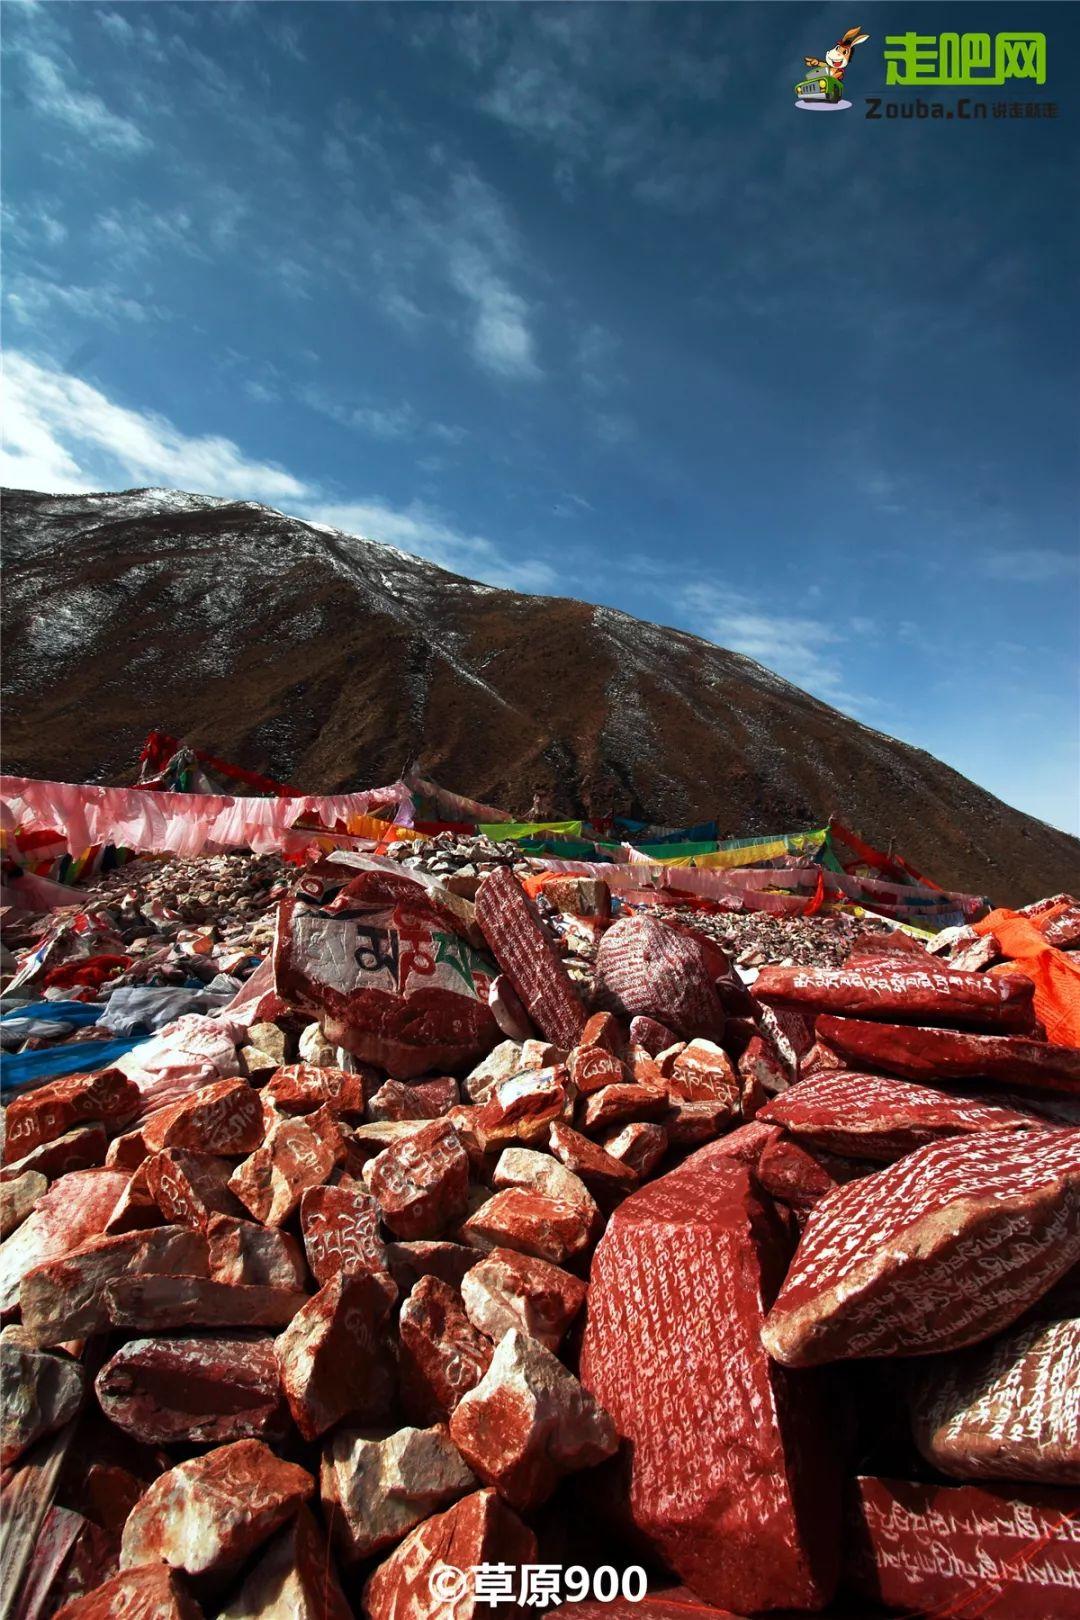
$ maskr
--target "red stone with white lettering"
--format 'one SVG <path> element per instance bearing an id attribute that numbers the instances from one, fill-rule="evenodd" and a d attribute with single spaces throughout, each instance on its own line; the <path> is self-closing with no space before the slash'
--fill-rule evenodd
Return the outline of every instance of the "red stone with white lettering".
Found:
<path id="1" fill-rule="evenodd" d="M 474 1488 L 478 1482 L 450 1440 L 444 1423 L 425 1428 L 403 1427 L 392 1433 L 357 1430 L 338 1430 L 324 1445 L 320 1484 L 324 1512 L 338 1551 L 350 1563 L 366 1558 L 400 1540 L 419 1523 Z"/>
<path id="2" fill-rule="evenodd" d="M 546 1142 L 549 1123 L 572 1112 L 572 1102 L 565 1068 L 548 1068 L 524 1072 L 496 1084 L 485 1102 L 471 1121 L 482 1151 L 491 1152 L 514 1143 Z"/>
<path id="3" fill-rule="evenodd" d="M 136 1116 L 140 1101 L 140 1094 L 136 1085 L 117 1069 L 105 1069 L 94 1075 L 77 1075 L 47 1083 L 23 1095 L 17 1095 L 9 1102 L 6 1112 L 6 1130 L 2 1156 L 4 1164 L 19 1160 L 44 1143 L 55 1141 L 85 1122 L 99 1122 L 114 1129 Z"/>
<path id="4" fill-rule="evenodd" d="M 272 1100 L 281 1111 L 292 1114 L 307 1114 L 325 1106 L 336 1117 L 359 1124 L 365 1118 L 365 1089 L 369 1092 L 377 1085 L 377 1071 L 365 1067 L 355 1073 L 335 1068 L 322 1068 L 304 1062 L 278 1068 L 264 1089 L 264 1094 Z"/>
<path id="5" fill-rule="evenodd" d="M 856 1479 L 850 1494 L 845 1541 L 845 1580 L 864 1598 L 907 1614 L 967 1617 L 984 1620 L 1080 1620 L 1080 1588 L 1076 1579 L 1080 1558 L 1080 1492 L 1072 1489 L 1027 1486 L 951 1486 L 863 1476 Z"/>
<path id="6" fill-rule="evenodd" d="M 51 1181 L 64 1174 L 81 1169 L 99 1166 L 104 1163 L 107 1150 L 107 1137 L 104 1125 L 95 1121 L 87 1124 L 76 1126 L 61 1136 L 33 1148 L 21 1158 L 0 1168 L 0 1187 L 30 1170 L 41 1174 Z"/>
<path id="7" fill-rule="evenodd" d="M 662 1119 L 669 1113 L 669 1100 L 666 1092 L 636 1083 L 608 1085 L 584 1098 L 579 1113 L 578 1126 L 585 1132 L 598 1133 L 623 1122 Z M 730 1117 L 730 1111 L 725 1103 L 725 1116 Z"/>
<path id="8" fill-rule="evenodd" d="M 338 1273 L 299 1311 L 275 1343 L 282 1385 L 294 1420 L 304 1439 L 315 1440 L 343 1418 L 362 1423 L 385 1422 L 394 1396 L 394 1372 L 387 1341 L 387 1320 L 398 1295 L 394 1283 L 382 1273 Z"/>
<path id="9" fill-rule="evenodd" d="M 737 1068 L 741 1081 L 753 1083 L 767 1096 L 774 1096 L 786 1091 L 789 1086 L 789 1076 L 772 1042 L 759 1034 L 754 1034 L 739 1058 Z"/>
<path id="10" fill-rule="evenodd" d="M 37 1345 L 62 1344 L 106 1330 L 110 1324 L 106 1284 L 126 1275 L 206 1276 L 208 1268 L 207 1242 L 201 1234 L 187 1228 L 164 1226 L 151 1230 L 91 1239 L 67 1254 L 34 1267 L 23 1279 L 20 1291 L 23 1333 Z"/>
<path id="11" fill-rule="evenodd" d="M 722 1101 L 728 1103 L 733 1114 L 738 1111 L 741 1091 L 739 1079 L 726 1052 L 713 1042 L 697 1039 L 689 1042 L 672 1063 L 668 1084 L 669 1094 L 672 1098 L 687 1101 Z"/>
<path id="12" fill-rule="evenodd" d="M 568 1059 L 569 1076 L 579 1094 L 586 1095 L 613 1084 L 623 1084 L 630 1078 L 621 1058 L 602 1044 L 588 1046 L 580 1045 L 570 1052 Z"/>
<path id="13" fill-rule="evenodd" d="M 210 1275 L 218 1282 L 289 1289 L 304 1287 L 306 1276 L 303 1254 L 295 1238 L 274 1228 L 264 1227 L 254 1222 L 223 1216 L 213 1216 L 207 1227 Z"/>
<path id="14" fill-rule="evenodd" d="M 94 1589 L 67 1602 L 54 1616 L 54 1620 L 179 1620 L 203 1620 L 203 1611 L 167 1566 L 157 1563 L 120 1573 Z"/>
<path id="15" fill-rule="evenodd" d="M 754 996 L 764 1002 L 800 1007 L 807 1010 L 889 1022 L 952 1026 L 1001 1033 L 1027 1034 L 1034 1028 L 1034 982 L 1019 974 L 992 975 L 958 970 L 927 959 L 890 957 L 870 963 L 840 967 L 762 967 L 754 986 Z"/>
<path id="16" fill-rule="evenodd" d="M 818 1037 L 843 1056 L 852 1069 L 874 1068 L 909 1079 L 944 1085 L 951 1081 L 984 1080 L 999 1084 L 1075 1093 L 1080 1087 L 1080 1049 L 1058 1046 L 1018 1036 L 998 1036 L 898 1025 L 820 1015 L 816 1025 Z"/>
<path id="17" fill-rule="evenodd" d="M 1026 1129 L 1036 1124 L 1031 1117 L 1007 1108 L 971 1100 L 895 1078 L 841 1071 L 826 1071 L 803 1080 L 765 1107 L 757 1117 L 779 1124 L 802 1141 L 833 1152 L 888 1163 L 934 1141 L 952 1136 L 985 1131 Z"/>
<path id="18" fill-rule="evenodd" d="M 634 1187 L 638 1180 L 638 1174 L 632 1167 L 615 1158 L 602 1147 L 559 1120 L 549 1127 L 549 1140 L 552 1152 L 565 1166 L 581 1177 L 587 1186 L 595 1192 L 609 1194 L 625 1193 Z"/>
<path id="19" fill-rule="evenodd" d="M 508 1187 L 497 1192 L 469 1217 L 462 1228 L 466 1236 L 483 1240 L 495 1247 L 501 1246 L 559 1263 L 587 1249 L 595 1238 L 595 1220 L 585 1206 L 570 1203 L 521 1187 Z"/>
<path id="20" fill-rule="evenodd" d="M 278 1533 L 261 1554 L 230 1603 L 220 1612 L 219 1620 L 353 1620 L 353 1612 L 342 1590 L 324 1537 L 307 1508 L 302 1506 L 290 1524 Z"/>
<path id="21" fill-rule="evenodd" d="M 104 1169 L 93 1169 L 64 1175 L 38 1198 L 34 1209 L 14 1232 L 0 1246 L 0 1311 L 5 1317 L 17 1308 L 22 1277 L 31 1269 L 49 1259 L 62 1255 L 103 1231 L 129 1180 L 128 1173 Z"/>
<path id="22" fill-rule="evenodd" d="M 436 1237 L 466 1212 L 470 1161 L 451 1123 L 438 1119 L 378 1154 L 364 1171 L 368 1186 L 378 1203 L 384 1222 L 396 1236 L 407 1239 Z"/>
<path id="23" fill-rule="evenodd" d="M 426 1424 L 446 1420 L 466 1392 L 478 1383 L 490 1363 L 494 1347 L 488 1338 L 474 1326 L 466 1314 L 460 1293 L 442 1280 L 429 1276 L 419 1280 L 400 1310 L 399 1378 L 402 1407 L 410 1422 Z"/>
<path id="24" fill-rule="evenodd" d="M 666 1128 L 658 1123 L 632 1122 L 613 1128 L 601 1138 L 601 1145 L 610 1156 L 618 1159 L 635 1171 L 639 1179 L 647 1178 L 667 1151 L 669 1140 Z"/>
<path id="25" fill-rule="evenodd" d="M 499 867 L 482 881 L 475 900 L 476 919 L 492 952 L 532 1020 L 548 1040 L 567 1050 L 576 1045 L 586 1022 L 585 1011 L 567 971 L 543 929 L 535 906 L 509 867 Z"/>
<path id="26" fill-rule="evenodd" d="M 790 1245 L 780 1221 L 755 1188 L 750 1168 L 728 1153 L 723 1139 L 695 1153 L 682 1166 L 630 1196 L 616 1211 L 593 1259 L 581 1362 L 581 1380 L 611 1414 L 621 1437 L 630 1442 L 623 1459 L 630 1516 L 655 1553 L 705 1601 L 742 1612 L 785 1607 L 820 1608 L 829 1600 L 836 1580 L 840 1513 L 837 1443 L 823 1387 L 816 1377 L 789 1373 L 766 1356 L 759 1337 L 768 1301 L 783 1273 Z"/>
<path id="27" fill-rule="evenodd" d="M 451 1076 L 426 1080 L 413 1080 L 409 1084 L 389 1079 L 371 1094 L 366 1116 L 371 1120 L 431 1119 L 440 1117 L 460 1101 L 458 1084 Z"/>
<path id="28" fill-rule="evenodd" d="M 149 1116 L 139 1127 L 145 1143 L 150 1152 L 173 1147 L 234 1158 L 252 1152 L 263 1139 L 263 1119 L 260 1095 L 245 1079 L 231 1078 L 214 1082 Z"/>
<path id="29" fill-rule="evenodd" d="M 319 1127 L 324 1122 L 334 1123 L 328 1114 L 315 1113 L 305 1117 L 283 1118 L 270 1126 L 264 1143 L 236 1168 L 229 1183 L 230 1190 L 260 1223 L 278 1227 L 284 1225 L 296 1210 L 306 1189 L 324 1184 L 344 1155 L 344 1147 L 339 1142 L 329 1141 Z"/>
<path id="30" fill-rule="evenodd" d="M 139 1168 L 148 1189 L 166 1222 L 193 1226 L 205 1230 L 214 1214 L 242 1217 L 244 1210 L 227 1185 L 234 1166 L 220 1157 L 177 1149 L 167 1149 L 149 1156 Z"/>
<path id="31" fill-rule="evenodd" d="M 121 1566 L 124 1571 L 160 1561 L 190 1575 L 223 1577 L 238 1570 L 251 1553 L 289 1519 L 314 1490 L 314 1480 L 303 1468 L 279 1458 L 260 1440 L 245 1439 L 221 1447 L 170 1469 L 155 1480 L 129 1516 L 122 1535 Z"/>
<path id="32" fill-rule="evenodd" d="M 932 1144 L 877 1172 L 835 1190 L 816 1204 L 761 1336 L 770 1354 L 787 1366 L 807 1366 L 850 1357 L 929 1354 L 978 1342 L 1006 1327 L 1080 1259 L 1080 1130 L 985 1132 Z"/>
<path id="33" fill-rule="evenodd" d="M 651 916 L 635 916 L 620 919 L 605 933 L 599 945 L 596 964 L 596 1002 L 626 1019 L 644 1015 L 670 1028 L 688 1041 L 700 1036 L 718 1042 L 723 1036 L 724 1014 L 701 942 L 674 930 Z"/>
<path id="34" fill-rule="evenodd" d="M 468 1572 L 485 1563 L 505 1563 L 517 1567 L 537 1561 L 536 1538 L 492 1488 L 469 1494 L 445 1512 L 426 1519 L 411 1532 L 369 1578 L 363 1590 L 362 1611 L 367 1620 L 436 1620 L 436 1616 L 448 1616 L 450 1620 L 496 1620 L 520 1612 L 514 1604 L 496 1606 L 475 1597 L 471 1584 L 450 1605 L 432 1596 L 432 1581 L 441 1565 Z"/>
<path id="35" fill-rule="evenodd" d="M 1080 1321 L 1073 1319 L 1020 1325 L 993 1341 L 918 1364 L 907 1395 L 915 1441 L 926 1460 L 941 1472 L 964 1479 L 999 1478 L 1046 1484 L 1080 1485 Z"/>
<path id="36" fill-rule="evenodd" d="M 611 1418 L 546 1346 L 512 1328 L 502 1337 L 483 1379 L 461 1399 L 450 1420 L 450 1437 L 476 1475 L 497 1488 L 502 1496 L 519 1510 L 529 1510 L 546 1501 L 564 1475 L 597 1464 L 614 1454 L 619 1442 Z"/>
<path id="37" fill-rule="evenodd" d="M 842 1179 L 834 1175 L 818 1154 L 790 1138 L 782 1136 L 765 1147 L 757 1163 L 756 1176 L 759 1184 L 770 1196 L 793 1209 L 800 1215 L 806 1215 L 823 1196 L 842 1184 Z"/>
<path id="38" fill-rule="evenodd" d="M 653 1058 L 679 1040 L 677 1034 L 665 1024 L 645 1015 L 638 1015 L 631 1020 L 629 1032 L 630 1043 L 643 1047 Z"/>
<path id="39" fill-rule="evenodd" d="M 146 1444 L 217 1444 L 243 1438 L 273 1438 L 283 1432 L 285 1419 L 272 1336 L 252 1334 L 236 1337 L 136 1338 L 123 1345 L 99 1372 L 94 1386 L 103 1414 L 120 1429 Z"/>
<path id="40" fill-rule="evenodd" d="M 462 1281 L 461 1294 L 470 1322 L 491 1340 L 497 1342 L 510 1330 L 515 1328 L 556 1352 L 566 1333 L 583 1306 L 587 1291 L 586 1284 L 565 1270 L 546 1261 L 505 1248 L 495 1248 L 470 1270 Z"/>
<path id="41" fill-rule="evenodd" d="M 374 1198 L 358 1185 L 312 1187 L 303 1193 L 300 1205 L 300 1224 L 309 1266 L 317 1282 L 322 1285 L 339 1271 L 385 1271 L 389 1270 L 385 1245 L 380 1234 L 379 1209 Z"/>

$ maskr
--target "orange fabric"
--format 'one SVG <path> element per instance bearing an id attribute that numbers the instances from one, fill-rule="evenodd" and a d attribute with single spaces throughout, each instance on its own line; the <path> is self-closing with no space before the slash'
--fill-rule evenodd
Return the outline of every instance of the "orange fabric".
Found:
<path id="1" fill-rule="evenodd" d="M 1020 971 L 1035 983 L 1035 1014 L 1045 1025 L 1050 1042 L 1080 1048 L 1080 963 L 1074 955 L 1047 945 L 1042 929 L 1066 908 L 1064 902 L 1033 919 L 1006 909 L 995 910 L 974 926 L 977 933 L 995 935 L 1007 960 L 1004 965 L 988 970 L 994 972 Z"/>

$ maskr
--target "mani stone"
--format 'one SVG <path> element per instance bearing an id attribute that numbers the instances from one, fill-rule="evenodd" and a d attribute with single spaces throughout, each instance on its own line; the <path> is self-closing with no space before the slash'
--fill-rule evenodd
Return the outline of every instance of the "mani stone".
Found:
<path id="1" fill-rule="evenodd" d="M 792 1368 L 863 1356 L 920 1355 L 974 1344 L 1010 1325 L 1080 1258 L 1080 1130 L 986 1132 L 931 1144 L 887 1167 L 828 1193 L 814 1208 L 761 1336 L 772 1357 Z"/>
<path id="2" fill-rule="evenodd" d="M 478 1383 L 492 1360 L 492 1343 L 470 1320 L 457 1290 L 434 1275 L 420 1278 L 400 1311 L 399 1373 L 401 1405 L 412 1422 L 429 1423 L 447 1419 L 468 1390 Z"/>
<path id="3" fill-rule="evenodd" d="M 281 1111 L 291 1114 L 307 1114 L 325 1106 L 335 1117 L 359 1123 L 365 1118 L 365 1096 L 364 1075 L 333 1068 L 317 1067 L 307 1062 L 279 1068 L 264 1089 L 264 1093 Z"/>
<path id="4" fill-rule="evenodd" d="M 486 1620 L 517 1610 L 496 1609 L 482 1597 L 477 1600 L 470 1582 L 464 1592 L 451 1602 L 434 1597 L 431 1583 L 441 1565 L 470 1574 L 478 1565 L 489 1563 L 509 1564 L 516 1567 L 536 1562 L 536 1538 L 492 1488 L 467 1495 L 446 1511 L 422 1521 L 374 1572 L 363 1588 L 362 1613 L 369 1620 Z"/>
<path id="5" fill-rule="evenodd" d="M 922 1456 L 942 1473 L 963 1479 L 998 1478 L 1045 1484 L 1080 1485 L 1080 1320 L 1070 1319 L 1018 1327 L 989 1343 L 931 1360 L 913 1377 L 908 1399 L 914 1437 Z"/>
<path id="6" fill-rule="evenodd" d="M 321 1498 L 336 1548 L 347 1563 L 365 1559 L 400 1540 L 417 1525 L 475 1488 L 478 1482 L 450 1440 L 445 1424 L 425 1428 L 405 1427 L 392 1432 L 350 1429 L 337 1431 L 324 1445 L 320 1482 Z"/>
<path id="7" fill-rule="evenodd" d="M 128 1518 L 123 1531 L 120 1560 L 124 1571 L 159 1561 L 188 1574 L 222 1576 L 236 1572 L 249 1555 L 291 1517 L 314 1490 L 314 1481 L 305 1469 L 277 1457 L 262 1441 L 249 1438 L 225 1445 L 168 1470 L 152 1483 Z"/>
<path id="8" fill-rule="evenodd" d="M 320 1286 L 340 1271 L 388 1271 L 386 1247 L 380 1235 L 378 1206 L 372 1196 L 358 1185 L 323 1186 L 307 1189 L 302 1196 L 300 1206 L 300 1225 L 309 1267 Z"/>
<path id="9" fill-rule="evenodd" d="M 80 1246 L 89 1239 L 102 1233 L 129 1180 L 128 1172 L 101 1169 L 66 1174 L 41 1195 L 33 1211 L 0 1246 L 0 1311 L 5 1317 L 18 1306 L 22 1278 L 33 1268 Z"/>
<path id="10" fill-rule="evenodd" d="M 325 1133 L 322 1126 L 331 1126 L 336 1133 L 331 1116 L 321 1112 L 305 1117 L 282 1117 L 271 1125 L 264 1141 L 233 1171 L 229 1188 L 255 1218 L 263 1224 L 280 1227 L 293 1215 L 306 1188 L 320 1185 L 326 1181 L 343 1155 L 340 1139 L 334 1134 Z"/>
<path id="11" fill-rule="evenodd" d="M 208 1337 L 144 1338 L 130 1340 L 106 1363 L 97 1376 L 95 1388 L 101 1411 L 118 1428 L 147 1444 L 218 1444 L 244 1438 L 276 1437 L 282 1430 L 283 1408 L 272 1336 L 249 1335 L 240 1337 Z"/>
<path id="12" fill-rule="evenodd" d="M 535 1025 L 548 1040 L 567 1051 L 576 1044 L 587 1018 L 571 979 L 542 926 L 534 904 L 508 866 L 499 868 L 483 880 L 477 893 L 475 905 L 476 919 L 496 960 Z"/>
<path id="13" fill-rule="evenodd" d="M 517 1185 L 499 1190 L 470 1216 L 462 1228 L 468 1241 L 479 1240 L 480 1244 L 514 1249 L 558 1264 L 589 1247 L 595 1235 L 594 1220 L 587 1207 L 577 1202 L 571 1203 Z"/>
<path id="14" fill-rule="evenodd" d="M 0 1168 L 0 1187 L 28 1171 L 38 1172 L 49 1182 L 68 1172 L 102 1165 L 106 1157 L 108 1142 L 104 1125 L 95 1121 L 74 1128 L 57 1138 L 33 1148 L 20 1159 Z"/>
<path id="15" fill-rule="evenodd" d="M 606 931 L 597 950 L 595 1002 L 625 1019 L 645 1016 L 674 1030 L 683 1039 L 703 1038 L 718 1042 L 723 1036 L 724 1014 L 701 943 L 649 916 L 623 918 Z"/>
<path id="16" fill-rule="evenodd" d="M 759 1337 L 767 1305 L 782 1275 L 791 1244 L 778 1218 L 756 1189 L 750 1167 L 728 1153 L 724 1139 L 695 1152 L 682 1166 L 630 1196 L 616 1211 L 592 1261 L 580 1379 L 612 1415 L 620 1437 L 628 1443 L 621 1459 L 629 1517 L 652 1551 L 706 1602 L 741 1613 L 774 1608 L 821 1608 L 830 1598 L 837 1578 L 840 1514 L 838 1446 L 818 1375 L 792 1374 L 766 1356 Z"/>
<path id="17" fill-rule="evenodd" d="M 207 1227 L 210 1275 L 216 1282 L 297 1290 L 305 1285 L 306 1275 L 303 1255 L 295 1238 L 274 1228 L 226 1216 L 212 1216 Z"/>
<path id="18" fill-rule="evenodd" d="M 850 1068 L 880 1069 L 903 1078 L 940 1084 L 971 1080 L 1075 1094 L 1080 1085 L 1080 1049 L 1053 1045 L 1018 1036 L 973 1034 L 965 1032 L 880 1023 L 822 1015 L 816 1021 L 817 1037 L 843 1057 Z"/>
<path id="19" fill-rule="evenodd" d="M 115 1127 L 135 1117 L 140 1104 L 140 1093 L 133 1082 L 116 1069 L 106 1069 L 92 1076 L 78 1075 L 47 1083 L 24 1095 L 17 1095 L 7 1106 L 2 1156 L 5 1163 L 19 1160 L 43 1144 L 57 1140 L 79 1126 L 92 1121 Z"/>
<path id="20" fill-rule="evenodd" d="M 405 1240 L 437 1237 L 448 1226 L 463 1216 L 467 1208 L 469 1157 L 451 1124 L 441 1119 L 423 1125 L 420 1130 L 382 1150 L 365 1168 L 365 1180 L 378 1205 L 384 1222 L 395 1235 Z"/>
<path id="21" fill-rule="evenodd" d="M 836 1153 L 889 1163 L 942 1138 L 985 1131 L 1025 1129 L 1035 1123 L 1030 1117 L 1012 1109 L 968 1099 L 892 1077 L 827 1070 L 804 1079 L 762 1109 L 757 1118 L 779 1124 L 805 1144 Z"/>
<path id="22" fill-rule="evenodd" d="M 203 1620 L 203 1611 L 190 1595 L 183 1591 L 173 1571 L 163 1564 L 157 1563 L 120 1573 L 92 1590 L 67 1602 L 54 1616 L 54 1620 L 133 1620 Z"/>
<path id="23" fill-rule="evenodd" d="M 398 1295 L 392 1280 L 384 1274 L 339 1272 L 305 1303 L 275 1343 L 282 1386 L 294 1421 L 306 1440 L 315 1440 L 342 1419 L 373 1423 L 384 1420 L 394 1395 L 394 1373 L 385 1336 L 387 1318 Z"/>
<path id="24" fill-rule="evenodd" d="M 310 1298 L 305 1291 L 259 1286 L 233 1285 L 198 1276 L 148 1276 L 129 1275 L 108 1283 L 104 1292 L 110 1324 L 131 1331 L 154 1332 L 193 1328 L 279 1328 L 287 1324 Z"/>
<path id="25" fill-rule="evenodd" d="M 37 1439 L 58 1429 L 76 1413 L 82 1404 L 86 1386 L 86 1375 L 78 1362 L 32 1349 L 20 1341 L 19 1329 L 7 1329 L 0 1337 L 0 1468 L 8 1469 Z"/>
<path id="26" fill-rule="evenodd" d="M 862 1598 L 909 1614 L 970 1616 L 988 1620 L 1075 1620 L 1080 1614 L 1076 1573 L 1080 1560 L 1080 1492 L 1072 1489 L 997 1485 L 947 1485 L 862 1476 L 855 1480 L 849 1498 L 845 1542 L 845 1579 Z"/>
<path id="27" fill-rule="evenodd" d="M 30 1170 L 17 1177 L 0 1185 L 0 1237 L 5 1239 L 20 1226 L 31 1213 L 40 1198 L 47 1191 L 48 1183 L 43 1174 Z"/>
<path id="28" fill-rule="evenodd" d="M 583 1306 L 587 1291 L 586 1283 L 547 1261 L 505 1248 L 496 1248 L 470 1269 L 461 1282 L 461 1291 L 465 1310 L 474 1327 L 496 1343 L 514 1328 L 556 1352 L 569 1326 Z"/>
<path id="29" fill-rule="evenodd" d="M 353 1620 L 353 1612 L 342 1591 L 327 1550 L 325 1539 L 307 1508 L 302 1506 L 291 1523 L 270 1542 L 246 1577 L 237 1595 L 221 1612 L 218 1620 Z"/>
<path id="30" fill-rule="evenodd" d="M 198 1152 L 236 1157 L 252 1152 L 263 1140 L 263 1120 L 260 1096 L 245 1080 L 233 1078 L 214 1082 L 149 1116 L 139 1128 L 149 1152 L 173 1147 Z"/>
<path id="31" fill-rule="evenodd" d="M 35 1267 L 24 1277 L 20 1290 L 23 1333 L 37 1345 L 61 1344 L 103 1331 L 111 1325 L 106 1285 L 126 1275 L 141 1279 L 148 1273 L 174 1277 L 205 1277 L 209 1265 L 206 1238 L 188 1228 L 165 1226 L 148 1230 L 91 1239 L 76 1250 Z"/>
<path id="32" fill-rule="evenodd" d="M 925 965 L 905 957 L 882 959 L 872 964 L 839 967 L 762 967 L 753 989 L 757 1000 L 819 1012 L 887 1022 L 954 1026 L 1000 1033 L 1030 1034 L 1035 1024 L 1033 981 L 1021 975 L 993 975 L 961 971 L 926 960 Z"/>

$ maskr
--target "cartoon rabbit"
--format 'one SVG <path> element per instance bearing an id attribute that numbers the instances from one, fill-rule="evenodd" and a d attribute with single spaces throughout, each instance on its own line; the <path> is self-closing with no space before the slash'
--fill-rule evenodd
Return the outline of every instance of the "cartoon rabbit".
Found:
<path id="1" fill-rule="evenodd" d="M 824 62 L 816 58 L 804 57 L 806 68 L 824 70 L 838 81 L 843 81 L 845 70 L 851 59 L 854 46 L 866 42 L 870 36 L 861 32 L 857 26 L 848 30 L 826 54 Z"/>

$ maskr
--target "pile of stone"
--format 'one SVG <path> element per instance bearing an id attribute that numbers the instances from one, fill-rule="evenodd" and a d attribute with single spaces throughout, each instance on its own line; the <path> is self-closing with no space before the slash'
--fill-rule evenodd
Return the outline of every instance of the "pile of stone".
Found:
<path id="1" fill-rule="evenodd" d="M 505 860 L 480 873 L 470 899 L 422 868 L 345 856 L 312 865 L 279 907 L 272 979 L 250 981 L 228 1072 L 155 1108 L 156 1093 L 117 1069 L 52 1082 L 10 1103 L 0 1184 L 4 1479 L 33 1548 L 24 1579 L 25 1619 L 369 1617 L 373 1620 L 468 1620 L 486 1607 L 468 1585 L 449 1596 L 441 1566 L 622 1565 L 643 1556 L 659 1586 L 682 1583 L 669 1612 L 822 1611 L 840 1595 L 846 1611 L 1042 1616 L 1076 1613 L 1080 1468 L 1078 1274 L 1080 1263 L 1080 1052 L 1045 1041 L 1029 981 L 1012 972 L 956 967 L 895 934 L 852 933 L 843 965 L 762 966 L 751 993 L 730 958 L 692 916 L 603 916 L 596 889 L 546 888 L 541 909 Z M 594 944 L 587 999 L 565 965 L 575 891 Z"/>

